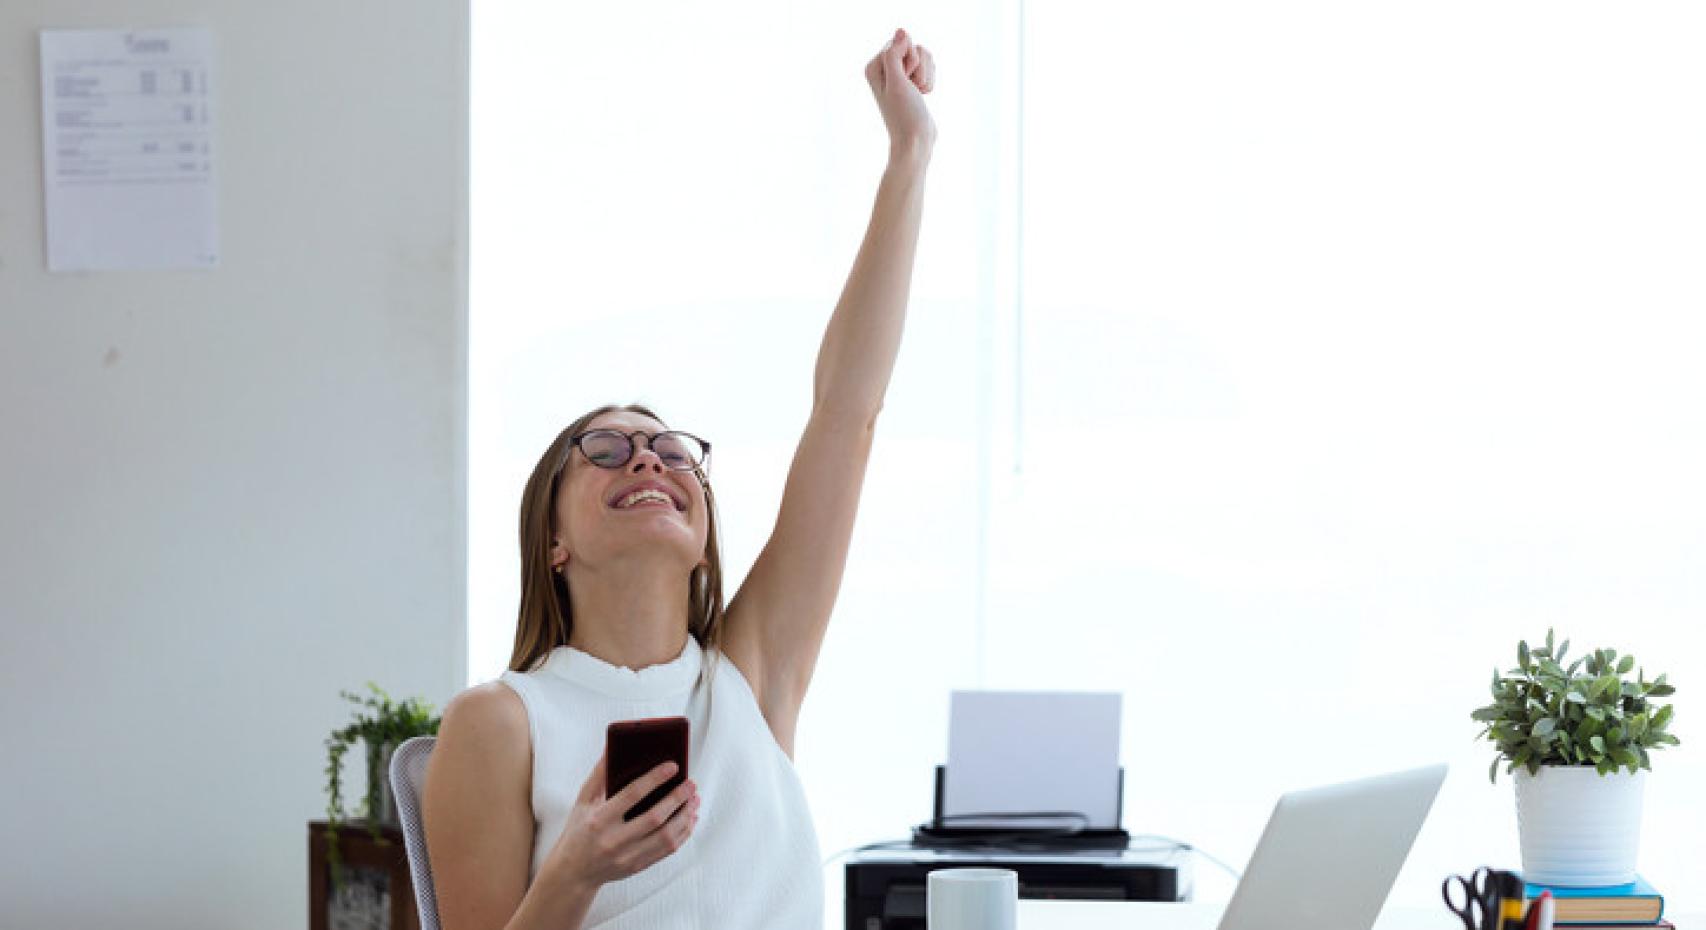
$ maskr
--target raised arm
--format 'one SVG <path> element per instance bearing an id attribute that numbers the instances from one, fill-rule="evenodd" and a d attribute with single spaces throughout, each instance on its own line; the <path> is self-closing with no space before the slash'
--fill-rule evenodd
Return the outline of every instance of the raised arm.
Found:
<path id="1" fill-rule="evenodd" d="M 934 66 L 928 51 L 903 38 L 887 47 L 866 69 L 890 132 L 889 160 L 877 192 L 871 220 L 820 347 L 814 378 L 814 414 L 842 415 L 872 420 L 881 407 L 900 344 L 922 214 L 924 183 L 936 133 L 921 95 L 932 89 Z M 907 77 L 889 81 L 887 67 L 912 68 Z"/>
<path id="2" fill-rule="evenodd" d="M 925 178 L 936 132 L 922 96 L 933 89 L 935 68 L 930 52 L 899 32 L 864 70 L 889 133 L 890 151 L 866 234 L 826 331 L 815 368 L 812 411 L 789 472 L 776 527 L 727 611 L 726 650 L 751 683 L 777 741 L 791 756 L 798 713 L 814 669 L 843 574 L 875 425 L 899 349 L 921 220 Z"/>

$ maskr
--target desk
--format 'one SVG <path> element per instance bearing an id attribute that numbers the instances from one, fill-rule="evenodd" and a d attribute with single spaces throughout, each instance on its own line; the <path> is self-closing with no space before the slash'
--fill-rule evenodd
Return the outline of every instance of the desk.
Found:
<path id="1" fill-rule="evenodd" d="M 1214 930 L 1225 905 L 1221 903 L 1096 902 L 1021 900 L 1017 906 L 1018 930 Z M 1435 908 L 1387 908 L 1375 925 L 1375 930 L 1462 930 L 1462 924 L 1442 906 Z M 1666 914 L 1679 930 L 1706 930 L 1706 917 Z M 1270 928 L 1274 930 L 1309 930 L 1305 928 Z"/>

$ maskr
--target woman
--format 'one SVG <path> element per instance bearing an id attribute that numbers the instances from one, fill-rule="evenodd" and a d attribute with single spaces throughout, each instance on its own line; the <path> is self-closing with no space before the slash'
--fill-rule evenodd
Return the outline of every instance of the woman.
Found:
<path id="1" fill-rule="evenodd" d="M 874 427 L 898 351 L 935 129 L 921 95 L 934 89 L 931 54 L 900 30 L 864 70 L 889 134 L 890 153 L 867 232 L 817 357 L 812 411 L 792 465 L 774 533 L 724 611 L 713 496 L 702 465 L 709 446 L 638 406 L 598 408 L 570 425 L 545 452 L 528 483 L 522 505 L 522 603 L 511 669 L 499 680 L 466 690 L 447 705 L 424 789 L 424 821 L 443 928 L 817 928 L 823 913 L 821 868 L 815 834 L 792 761 L 796 725 L 843 572 Z M 613 720 L 674 715 L 691 720 L 690 779 L 630 823 L 622 815 L 674 773 L 667 763 L 607 798 L 603 734 Z"/>

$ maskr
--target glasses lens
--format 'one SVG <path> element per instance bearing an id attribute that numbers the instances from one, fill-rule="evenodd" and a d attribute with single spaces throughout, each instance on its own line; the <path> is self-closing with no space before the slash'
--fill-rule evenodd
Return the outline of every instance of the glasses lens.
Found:
<path id="1" fill-rule="evenodd" d="M 684 433 L 667 432 L 656 435 L 650 446 L 667 467 L 674 469 L 689 469 L 700 463 L 703 457 L 703 447 L 696 439 Z"/>
<path id="2" fill-rule="evenodd" d="M 600 430 L 586 434 L 581 441 L 582 451 L 592 463 L 601 467 L 616 467 L 626 462 L 632 451 L 632 445 L 627 437 L 617 432 Z"/>

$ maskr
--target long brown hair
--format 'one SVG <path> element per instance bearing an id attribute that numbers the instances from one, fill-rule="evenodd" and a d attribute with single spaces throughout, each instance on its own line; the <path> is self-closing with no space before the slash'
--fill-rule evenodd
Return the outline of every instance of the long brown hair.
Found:
<path id="1" fill-rule="evenodd" d="M 550 444 L 534 468 L 523 492 L 520 513 L 521 596 L 515 641 L 508 669 L 518 672 L 533 671 L 554 648 L 568 643 L 573 623 L 567 575 L 551 570 L 550 553 L 553 536 L 556 492 L 573 448 L 571 439 L 586 429 L 597 416 L 618 411 L 638 413 L 663 423 L 662 419 L 642 404 L 600 406 L 575 420 Z M 705 493 L 709 529 L 705 552 L 706 564 L 692 569 L 687 610 L 688 631 L 709 652 L 720 646 L 724 613 L 723 591 L 715 500 L 709 481 L 702 468 L 693 469 Z"/>

